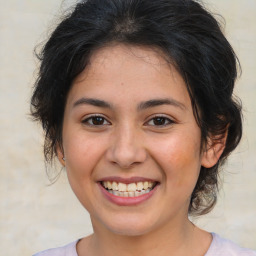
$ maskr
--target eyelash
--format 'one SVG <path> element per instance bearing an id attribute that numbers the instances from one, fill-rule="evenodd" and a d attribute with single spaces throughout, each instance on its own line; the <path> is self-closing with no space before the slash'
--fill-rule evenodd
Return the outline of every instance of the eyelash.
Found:
<path id="1" fill-rule="evenodd" d="M 152 126 L 165 127 L 167 127 L 165 126 L 171 125 L 175 122 L 171 119 L 165 116 L 161 115 L 157 115 L 149 119 L 149 121 L 147 121 L 147 123 L 156 121 L 158 119 L 162 119 L 162 122 L 164 119 L 164 124 L 157 125 L 153 124 L 148 126 Z M 166 125 L 166 121 L 168 122 Z"/>
<path id="2" fill-rule="evenodd" d="M 95 127 L 98 126 L 102 126 L 106 125 L 106 124 L 103 124 L 105 123 L 106 121 L 108 126 L 109 125 L 112 124 L 108 121 L 107 120 L 106 118 L 100 115 L 93 115 L 86 118 L 87 119 L 82 120 L 82 123 L 86 125 Z M 105 122 L 102 124 L 100 124 L 96 125 L 98 124 L 88 123 L 94 119 L 94 122 L 96 118 L 100 118 L 104 121 L 102 122 Z"/>
<path id="3" fill-rule="evenodd" d="M 83 124 L 94 127 L 101 127 L 107 125 L 111 125 L 111 123 L 104 117 L 100 115 L 92 115 L 83 120 L 82 121 Z M 162 115 L 157 115 L 149 119 L 149 121 L 145 122 L 149 125 L 147 126 L 152 126 L 165 127 L 174 123 L 174 121 L 167 117 Z M 157 120 L 158 119 L 162 119 L 157 121 L 164 121 L 164 124 L 157 125 L 148 123 L 153 122 Z M 101 118 L 101 121 L 103 121 L 103 124 L 93 124 L 93 120 L 94 122 L 96 118 Z M 167 121 L 167 125 L 166 123 Z"/>

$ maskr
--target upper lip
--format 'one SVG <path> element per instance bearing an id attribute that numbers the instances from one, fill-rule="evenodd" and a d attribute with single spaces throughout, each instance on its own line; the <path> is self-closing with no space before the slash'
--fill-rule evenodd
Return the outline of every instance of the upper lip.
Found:
<path id="1" fill-rule="evenodd" d="M 107 176 L 109 177 L 105 177 L 99 180 L 99 182 L 107 181 L 124 183 L 125 184 L 141 182 L 149 181 L 154 182 L 159 182 L 155 180 L 150 178 L 142 177 L 137 177 L 139 176 L 126 178 L 115 176 Z"/>

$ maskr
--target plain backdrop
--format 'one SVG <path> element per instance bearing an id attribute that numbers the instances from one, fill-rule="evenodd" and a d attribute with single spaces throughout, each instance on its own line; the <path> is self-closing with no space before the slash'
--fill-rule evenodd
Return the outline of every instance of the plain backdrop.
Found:
<path id="1" fill-rule="evenodd" d="M 0 0 L 0 148 L 0 237 L 1 255 L 30 255 L 38 251 L 52 247 L 60 246 L 84 236 L 92 232 L 89 216 L 72 193 L 64 172 L 54 185 L 50 186 L 45 171 L 42 149 L 43 141 L 41 126 L 32 122 L 29 116 L 29 104 L 33 83 L 35 79 L 38 65 L 33 53 L 34 47 L 46 39 L 61 13 L 73 2 L 71 1 L 45 0 Z M 225 33 L 240 59 L 243 70 L 242 77 L 237 81 L 236 93 L 242 99 L 244 108 L 244 136 L 239 147 L 231 156 L 222 173 L 222 185 L 217 206 L 211 214 L 192 220 L 198 225 L 210 231 L 215 232 L 238 243 L 243 246 L 256 249 L 256 81 L 256 0 L 207 0 L 205 5 L 215 13 L 219 13 L 226 18 Z M 58 164 L 55 169 L 60 170 Z"/>

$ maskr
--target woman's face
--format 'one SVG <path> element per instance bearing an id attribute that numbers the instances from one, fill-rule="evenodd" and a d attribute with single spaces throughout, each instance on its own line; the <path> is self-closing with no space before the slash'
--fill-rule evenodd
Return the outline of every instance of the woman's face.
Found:
<path id="1" fill-rule="evenodd" d="M 104 229 L 115 233 L 127 235 L 139 235 L 171 225 L 187 221 L 188 208 L 191 194 L 197 181 L 201 165 L 207 162 L 207 153 L 202 153 L 200 149 L 201 141 L 201 133 L 194 117 L 189 96 L 183 79 L 174 67 L 167 63 L 161 55 L 150 48 L 120 45 L 113 45 L 101 49 L 94 53 L 88 66 L 75 80 L 68 96 L 64 115 L 63 132 L 63 151 L 68 178 L 74 192 L 82 204 L 89 212 L 95 229 Z M 59 151 L 60 159 L 63 154 Z"/>

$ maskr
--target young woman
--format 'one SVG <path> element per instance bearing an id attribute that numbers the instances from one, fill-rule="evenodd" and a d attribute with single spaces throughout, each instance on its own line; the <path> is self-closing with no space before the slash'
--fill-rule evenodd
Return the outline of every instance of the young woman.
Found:
<path id="1" fill-rule="evenodd" d="M 75 194 L 90 215 L 94 231 L 92 235 L 81 239 L 61 248 L 47 250 L 36 255 L 104 256 L 115 255 L 125 256 L 138 255 L 179 256 L 256 255 L 253 251 L 241 248 L 233 243 L 198 228 L 188 219 L 188 215 L 201 215 L 210 211 L 215 204 L 219 168 L 238 144 L 242 135 L 241 107 L 233 98 L 232 94 L 237 74 L 237 58 L 230 45 L 222 33 L 218 23 L 199 3 L 189 0 L 89 0 L 80 2 L 76 7 L 57 27 L 44 47 L 39 57 L 41 61 L 40 71 L 31 102 L 33 116 L 42 123 L 45 133 L 45 156 L 47 161 L 52 161 L 56 155 L 61 164 L 65 167 L 70 184 Z"/>

